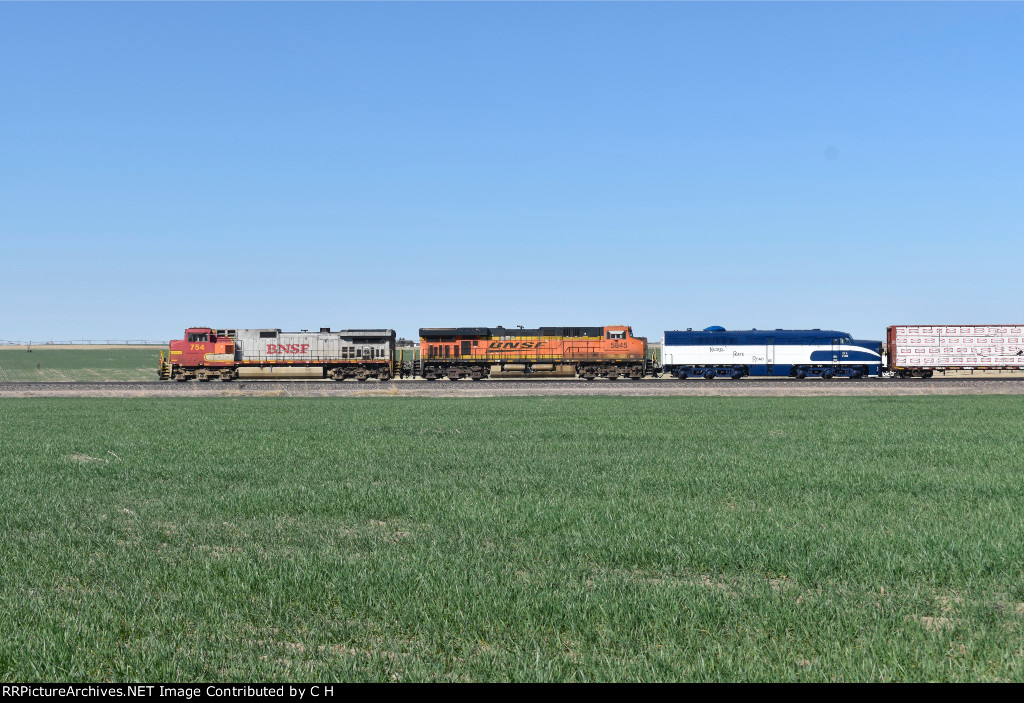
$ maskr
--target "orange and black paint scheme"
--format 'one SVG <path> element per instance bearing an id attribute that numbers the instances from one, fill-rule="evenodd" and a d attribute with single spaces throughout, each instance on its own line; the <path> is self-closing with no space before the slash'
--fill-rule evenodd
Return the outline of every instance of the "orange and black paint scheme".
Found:
<path id="1" fill-rule="evenodd" d="M 424 328 L 420 330 L 422 375 L 426 380 L 471 378 L 477 380 L 499 373 L 510 376 L 534 374 L 571 375 L 590 380 L 597 378 L 640 378 L 652 371 L 646 361 L 647 338 L 634 337 L 629 326 L 613 325 L 601 327 L 542 327 L 533 329 L 496 327 Z"/>

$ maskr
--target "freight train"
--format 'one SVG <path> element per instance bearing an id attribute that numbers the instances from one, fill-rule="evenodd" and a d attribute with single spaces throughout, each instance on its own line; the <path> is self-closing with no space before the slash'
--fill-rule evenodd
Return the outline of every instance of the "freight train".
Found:
<path id="1" fill-rule="evenodd" d="M 721 327 L 664 332 L 660 364 L 650 353 L 647 338 L 635 336 L 628 324 L 597 327 L 465 327 L 420 329 L 419 360 L 408 366 L 396 352 L 396 335 L 393 329 L 282 332 L 274 328 L 244 329 L 187 328 L 183 339 L 171 341 L 166 354 L 161 351 L 158 374 L 161 380 L 229 381 L 241 378 L 312 378 L 365 381 L 371 379 L 386 381 L 397 375 L 450 380 L 532 376 L 557 376 L 587 379 L 637 379 L 668 374 L 676 378 L 737 379 L 747 376 L 807 378 L 930 377 L 937 371 L 1024 370 L 1024 325 L 969 325 L 889 326 L 885 341 L 859 340 L 844 332 L 833 330 L 727 330 Z"/>

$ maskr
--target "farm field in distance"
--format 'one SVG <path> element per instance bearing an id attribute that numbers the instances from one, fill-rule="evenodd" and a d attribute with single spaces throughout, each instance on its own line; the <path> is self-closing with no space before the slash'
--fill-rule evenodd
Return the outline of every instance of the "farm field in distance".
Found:
<path id="1" fill-rule="evenodd" d="M 148 348 L 123 348 L 117 347 L 64 349 L 44 346 L 33 346 L 31 354 L 21 348 L 0 348 L 0 382 L 37 382 L 153 381 L 157 379 L 157 368 L 159 352 L 166 347 L 156 346 Z"/>
<path id="2" fill-rule="evenodd" d="M 317 398 L 21 399 L 0 401 L 0 473 L 4 484 L 0 560 L 0 680 L 220 681 L 761 680 L 1024 680 L 1024 422 L 1017 397 L 957 397 L 715 398 Z"/>

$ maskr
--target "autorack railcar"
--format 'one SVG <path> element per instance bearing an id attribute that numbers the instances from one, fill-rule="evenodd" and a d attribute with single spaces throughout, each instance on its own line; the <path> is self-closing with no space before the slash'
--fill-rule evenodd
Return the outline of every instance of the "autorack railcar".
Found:
<path id="1" fill-rule="evenodd" d="M 1024 371 L 1024 325 L 1011 325 L 896 325 L 887 327 L 887 365 L 890 372 L 900 378 L 918 377 L 931 378 L 935 372 L 964 371 L 976 372 L 997 371 Z"/>
<path id="2" fill-rule="evenodd" d="M 737 379 L 746 376 L 820 377 L 826 379 L 837 377 L 855 378 L 880 374 L 882 367 L 882 341 L 854 340 L 847 332 L 817 329 L 807 330 L 728 330 L 716 325 L 700 331 L 665 331 L 662 355 L 663 370 L 681 379 L 692 377 L 711 379 L 722 377 Z"/>

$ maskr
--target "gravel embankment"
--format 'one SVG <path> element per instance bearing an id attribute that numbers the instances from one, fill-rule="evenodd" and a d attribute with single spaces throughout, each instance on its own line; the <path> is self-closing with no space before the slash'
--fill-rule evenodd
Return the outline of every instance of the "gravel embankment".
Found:
<path id="1" fill-rule="evenodd" d="M 924 380 L 869 379 L 849 380 L 742 379 L 738 381 L 693 379 L 685 381 L 670 379 L 651 379 L 640 381 L 522 380 L 458 381 L 436 381 L 402 380 L 389 382 L 263 381 L 188 383 L 159 382 L 61 383 L 0 383 L 0 398 L 51 397 L 236 397 L 251 396 L 326 397 L 468 397 L 572 395 L 587 396 L 878 396 L 1024 394 L 1024 379 L 945 378 Z"/>

